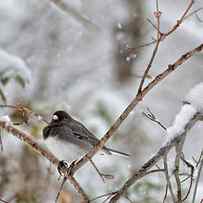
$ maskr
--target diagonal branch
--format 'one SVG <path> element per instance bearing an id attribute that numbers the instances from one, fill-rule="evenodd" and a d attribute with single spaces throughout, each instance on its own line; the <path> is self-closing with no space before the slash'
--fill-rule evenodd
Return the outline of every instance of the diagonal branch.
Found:
<path id="1" fill-rule="evenodd" d="M 137 94 L 140 94 L 142 91 L 143 86 L 146 78 L 151 68 L 154 61 L 156 55 L 158 51 L 159 46 L 162 39 L 162 34 L 160 32 L 160 20 L 161 12 L 159 11 L 159 7 L 158 0 L 156 0 L 156 10 L 155 15 L 157 22 L 157 32 L 156 43 L 150 59 L 149 64 L 148 64 L 146 69 L 145 70 L 144 74 L 141 80 L 140 85 L 139 85 Z"/>
<path id="2" fill-rule="evenodd" d="M 140 94 L 136 95 L 130 103 L 119 117 L 106 133 L 96 145 L 94 148 L 93 148 L 85 155 L 78 161 L 76 163 L 73 167 L 72 171 L 73 173 L 75 172 L 91 159 L 98 151 L 102 149 L 108 140 L 110 139 L 130 113 L 137 105 L 139 103 L 143 100 L 144 96 L 146 96 L 152 88 L 153 88 L 158 84 L 170 74 L 173 72 L 184 63 L 194 55 L 199 52 L 203 51 L 203 42 L 202 44 L 181 56 L 179 59 L 177 59 L 175 63 L 168 65 L 168 67 L 163 72 L 159 74 L 144 88 Z"/>
<path id="3" fill-rule="evenodd" d="M 63 12 L 69 15 L 70 15 L 77 20 L 86 28 L 92 29 L 96 31 L 97 30 L 98 32 L 99 28 L 99 27 L 90 20 L 92 19 L 88 19 L 88 17 L 81 15 L 81 13 L 74 8 L 69 5 L 68 4 L 68 3 L 64 1 L 66 0 L 48 0 L 51 2 L 58 8 Z"/>
<path id="4" fill-rule="evenodd" d="M 167 153 L 163 158 L 165 171 L 165 175 L 167 183 L 167 188 L 169 188 L 169 191 L 171 195 L 173 202 L 174 203 L 176 203 L 176 200 L 173 189 L 170 178 L 168 168 L 167 157 Z"/>
<path id="5" fill-rule="evenodd" d="M 28 145 L 32 147 L 32 149 L 36 151 L 38 153 L 43 157 L 48 160 L 56 167 L 58 167 L 59 161 L 51 152 L 46 149 L 43 148 L 40 144 L 36 142 L 32 136 L 14 127 L 7 122 L 0 121 L 0 127 L 9 133 L 10 133 Z M 84 203 L 85 202 L 89 202 L 87 195 L 85 193 L 77 181 L 73 176 L 67 175 L 66 177 L 74 187 L 76 190 L 80 195 Z"/>
<path id="6" fill-rule="evenodd" d="M 202 154 L 203 156 L 203 152 L 202 150 L 200 157 L 200 165 L 198 171 L 197 178 L 196 179 L 194 191 L 192 199 L 192 203 L 195 203 L 195 200 L 197 192 L 198 185 L 200 180 L 200 176 L 203 166 L 203 159 Z"/>
<path id="7" fill-rule="evenodd" d="M 194 3 L 194 0 L 190 0 L 188 5 L 186 9 L 182 15 L 179 19 L 180 20 L 177 20 L 175 25 L 166 33 L 164 33 L 164 37 L 168 36 L 169 35 L 177 29 L 182 23 L 187 16 Z"/>
<path id="8" fill-rule="evenodd" d="M 145 78 L 150 69 L 156 54 L 158 50 L 159 44 L 161 41 L 163 36 L 158 32 L 157 33 L 157 41 L 151 59 L 145 72 L 139 87 L 137 95 L 135 97 L 115 122 L 101 139 L 99 143 L 76 163 L 72 170 L 73 173 L 85 164 L 90 159 L 100 150 L 104 147 L 105 143 L 110 139 L 120 126 L 125 119 L 127 118 L 130 113 L 136 106 L 144 97 L 147 93 L 161 81 L 165 78 L 172 72 L 194 55 L 194 54 L 199 52 L 203 50 L 203 44 L 202 44 L 190 51 L 183 55 L 173 64 L 168 65 L 168 66 L 165 71 L 158 75 L 143 89 L 142 88 L 144 81 Z M 190 2 L 188 6 L 181 17 L 179 21 L 177 21 L 178 25 L 171 29 L 170 33 L 164 33 L 163 35 L 166 36 L 175 31 L 183 21 L 185 16 L 187 15 L 189 11 L 193 4 L 193 0 L 190 0 Z M 160 21 L 159 23 L 161 13 L 160 13 L 158 4 L 158 0 L 156 0 L 156 9 L 155 16 L 157 20 L 157 25 L 159 29 L 160 27 Z"/>
<path id="9" fill-rule="evenodd" d="M 96 146 L 92 149 L 84 156 L 78 161 L 75 164 L 71 169 L 72 174 L 73 174 L 93 157 L 106 143 L 113 135 L 130 113 L 136 106 L 144 97 L 144 96 L 148 94 L 150 90 L 158 84 L 170 74 L 174 71 L 189 59 L 195 54 L 203 50 L 203 44 L 202 44 L 183 55 L 173 64 L 168 66 L 165 71 L 158 75 L 143 89 L 141 93 L 136 95 L 135 97 L 111 127 L 98 143 L 97 142 Z M 11 133 L 19 139 L 32 147 L 36 151 L 51 162 L 54 166 L 58 167 L 59 160 L 51 153 L 47 150 L 42 147 L 29 135 L 19 130 L 6 122 L 0 121 L 0 128 L 1 128 Z M 135 173 L 132 178 L 128 180 L 127 188 L 125 185 L 119 192 L 115 197 L 121 196 L 125 190 L 126 191 L 129 186 L 133 184 L 139 174 L 139 178 L 143 177 L 145 173 L 161 159 L 162 153 L 163 151 L 168 152 L 173 145 L 176 143 L 175 139 L 173 144 L 169 146 L 162 147 L 156 155 L 145 164 L 138 174 Z M 67 178 L 81 196 L 84 202 L 89 202 L 88 198 L 87 196 L 74 177 L 69 175 Z"/>
<path id="10" fill-rule="evenodd" d="M 111 198 L 110 203 L 114 203 L 127 191 L 129 187 L 135 183 L 137 181 L 146 175 L 147 171 L 153 167 L 160 159 L 167 155 L 167 154 L 171 149 L 173 147 L 178 143 L 186 136 L 186 132 L 193 127 L 193 126 L 197 121 L 201 120 L 203 115 L 197 113 L 191 121 L 186 125 L 185 130 L 184 132 L 174 137 L 163 145 L 153 157 L 151 158 L 138 170 L 126 181 L 118 192 Z"/>

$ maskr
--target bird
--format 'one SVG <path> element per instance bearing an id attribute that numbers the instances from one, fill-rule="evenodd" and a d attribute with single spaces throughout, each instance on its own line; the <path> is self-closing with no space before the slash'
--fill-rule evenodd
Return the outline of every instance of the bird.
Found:
<path id="1" fill-rule="evenodd" d="M 57 110 L 52 116 L 51 122 L 45 127 L 44 127 L 42 132 L 44 141 L 45 140 L 49 140 L 51 137 L 52 139 L 51 145 L 55 144 L 59 142 L 59 148 L 62 152 L 66 147 L 66 151 L 69 155 L 72 153 L 74 158 L 70 158 L 70 159 L 74 159 L 81 158 L 77 156 L 81 156 L 87 152 L 96 145 L 99 141 L 99 139 L 89 130 L 80 122 L 71 117 L 67 112 L 61 110 Z M 127 157 L 131 156 L 130 155 L 130 154 L 113 149 L 104 146 L 102 150 L 107 154 L 109 155 L 114 154 L 121 155 Z"/>

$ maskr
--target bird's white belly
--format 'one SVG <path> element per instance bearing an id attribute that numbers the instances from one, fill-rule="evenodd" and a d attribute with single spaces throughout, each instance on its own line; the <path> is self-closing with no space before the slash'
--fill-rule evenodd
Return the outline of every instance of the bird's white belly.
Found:
<path id="1" fill-rule="evenodd" d="M 60 160 L 65 160 L 69 162 L 70 162 L 74 160 L 78 159 L 85 154 L 85 151 L 74 144 L 70 143 L 65 143 L 62 141 L 52 137 L 50 137 L 44 141 L 50 151 Z"/>

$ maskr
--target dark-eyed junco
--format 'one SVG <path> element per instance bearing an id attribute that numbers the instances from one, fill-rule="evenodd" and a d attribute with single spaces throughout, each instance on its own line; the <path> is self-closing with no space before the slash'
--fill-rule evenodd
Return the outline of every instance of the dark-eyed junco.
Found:
<path id="1" fill-rule="evenodd" d="M 52 143 L 55 142 L 59 142 L 62 144 L 58 146 L 60 146 L 61 150 L 64 150 L 61 148 L 67 148 L 66 151 L 70 150 L 69 151 L 69 154 L 75 154 L 74 159 L 80 158 L 80 156 L 88 151 L 98 143 L 99 139 L 92 133 L 82 124 L 76 120 L 72 118 L 69 114 L 64 111 L 57 111 L 53 114 L 51 122 L 43 129 L 43 138 L 45 139 L 49 138 L 48 141 L 51 137 L 52 138 L 54 139 Z M 119 154 L 125 156 L 130 156 L 129 154 L 112 149 L 105 147 L 104 146 L 103 151 L 108 154 L 113 154 L 111 153 Z"/>

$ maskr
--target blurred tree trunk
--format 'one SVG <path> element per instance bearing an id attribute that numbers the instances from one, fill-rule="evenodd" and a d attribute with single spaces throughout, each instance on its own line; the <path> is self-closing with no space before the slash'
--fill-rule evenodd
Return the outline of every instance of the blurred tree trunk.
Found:
<path id="1" fill-rule="evenodd" d="M 121 22 L 115 27 L 114 28 L 114 33 L 113 31 L 114 36 L 116 49 L 115 54 L 115 63 L 116 77 L 120 83 L 127 82 L 130 78 L 132 75 L 132 70 L 137 58 L 138 58 L 140 54 L 138 52 L 135 57 L 130 57 L 128 48 L 135 47 L 139 45 L 143 37 L 141 32 L 143 28 L 144 24 L 144 16 L 143 1 L 141 0 L 127 0 L 126 2 L 128 10 L 129 10 L 129 17 L 127 22 Z"/>

